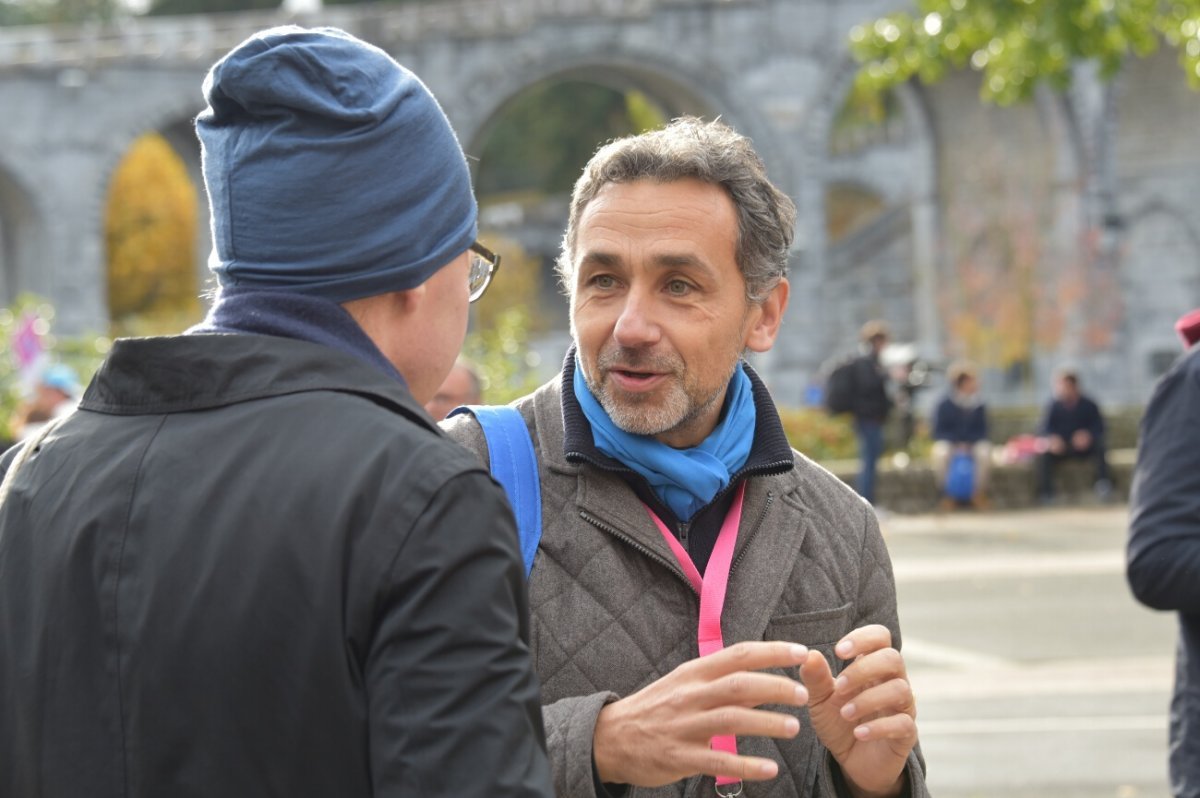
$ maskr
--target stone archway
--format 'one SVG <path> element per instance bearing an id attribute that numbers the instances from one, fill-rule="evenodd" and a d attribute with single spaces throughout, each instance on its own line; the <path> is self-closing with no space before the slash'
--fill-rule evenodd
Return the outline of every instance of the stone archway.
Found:
<path id="1" fill-rule="evenodd" d="M 687 114 L 710 118 L 721 115 L 724 107 L 708 95 L 701 94 L 665 65 L 648 63 L 649 59 L 635 59 L 607 54 L 602 58 L 572 54 L 544 59 L 522 71 L 480 76 L 478 84 L 467 80 L 477 98 L 466 111 L 459 104 L 457 116 L 449 106 L 448 111 L 470 158 L 485 157 L 485 144 L 511 107 L 530 91 L 552 85 L 587 84 L 620 93 L 639 92 L 667 119 Z M 559 186 L 554 192 L 535 204 L 512 202 L 490 203 L 481 195 L 481 228 L 516 241 L 527 256 L 541 264 L 538 285 L 539 322 L 547 325 L 533 345 L 543 364 L 556 367 L 569 340 L 566 302 L 553 269 L 567 221 L 570 186 Z M 473 164 L 477 179 L 486 165 L 476 160 Z M 573 168 L 582 170 L 582 161 Z M 579 171 L 572 172 L 572 183 Z"/>

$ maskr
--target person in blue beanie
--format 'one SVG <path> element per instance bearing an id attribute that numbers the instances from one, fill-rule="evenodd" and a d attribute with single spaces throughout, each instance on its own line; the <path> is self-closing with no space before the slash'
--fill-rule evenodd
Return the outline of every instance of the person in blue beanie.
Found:
<path id="1" fill-rule="evenodd" d="M 528 608 L 514 519 L 502 492 L 472 455 L 446 438 L 423 409 L 453 365 L 466 333 L 469 303 L 484 293 L 499 260 L 477 240 L 477 209 L 463 152 L 439 104 L 419 79 L 381 50 L 339 30 L 284 27 L 251 36 L 212 67 L 202 86 L 207 106 L 197 119 L 215 248 L 209 263 L 219 286 L 208 318 L 181 336 L 117 341 L 72 415 L 0 459 L 0 795 L 11 796 L 470 796 L 547 798 L 552 795 L 537 682 L 530 662 Z"/>

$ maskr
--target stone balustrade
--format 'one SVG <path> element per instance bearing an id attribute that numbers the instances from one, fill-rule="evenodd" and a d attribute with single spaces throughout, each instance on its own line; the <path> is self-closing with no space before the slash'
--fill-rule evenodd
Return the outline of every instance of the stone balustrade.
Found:
<path id="1" fill-rule="evenodd" d="M 603 19 L 644 18 L 660 7 L 745 5 L 752 0 L 432 0 L 426 3 L 345 5 L 329 6 L 313 12 L 290 12 L 285 9 L 197 15 L 123 18 L 112 22 L 48 26 L 13 26 L 0 29 L 0 69 L 41 66 L 61 67 L 150 62 L 206 65 L 258 30 L 285 23 L 334 25 L 386 47 L 418 41 L 433 35 L 472 38 L 511 35 L 523 32 L 542 19 L 598 18 Z"/>

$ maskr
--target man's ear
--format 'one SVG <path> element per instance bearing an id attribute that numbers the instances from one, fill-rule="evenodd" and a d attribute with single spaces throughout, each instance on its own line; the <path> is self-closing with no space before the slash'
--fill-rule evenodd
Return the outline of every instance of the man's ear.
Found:
<path id="1" fill-rule="evenodd" d="M 420 304 L 427 292 L 426 283 L 422 283 L 414 288 L 393 292 L 392 295 L 398 304 L 397 309 L 409 314 L 416 309 Z"/>
<path id="2" fill-rule="evenodd" d="M 374 340 L 380 335 L 385 335 L 393 331 L 397 320 L 414 313 L 419 307 L 426 293 L 426 284 L 422 284 L 411 289 L 380 294 L 341 303 L 343 308 L 350 314 L 364 331 Z"/>
<path id="3" fill-rule="evenodd" d="M 745 334 L 745 348 L 755 352 L 765 352 L 772 347 L 777 337 L 788 302 L 790 291 L 790 286 L 786 278 L 782 278 L 758 307 Z"/>

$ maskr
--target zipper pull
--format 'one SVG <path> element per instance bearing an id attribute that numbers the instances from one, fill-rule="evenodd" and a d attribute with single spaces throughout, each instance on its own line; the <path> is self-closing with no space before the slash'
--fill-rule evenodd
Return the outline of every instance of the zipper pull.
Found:
<path id="1" fill-rule="evenodd" d="M 689 524 L 686 522 L 680 522 L 678 525 L 677 536 L 681 544 L 685 550 L 688 550 L 689 544 Z"/>

